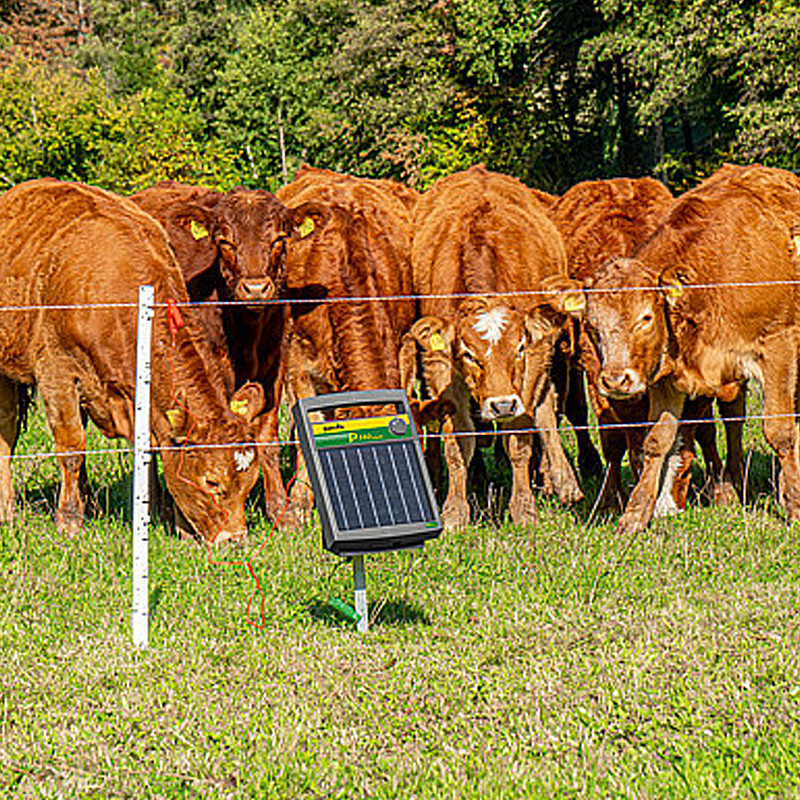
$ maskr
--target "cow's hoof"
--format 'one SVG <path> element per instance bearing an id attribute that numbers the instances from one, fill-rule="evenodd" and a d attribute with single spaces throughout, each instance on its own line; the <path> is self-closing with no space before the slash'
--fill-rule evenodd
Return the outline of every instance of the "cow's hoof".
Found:
<path id="1" fill-rule="evenodd" d="M 445 502 L 441 516 L 444 527 L 448 530 L 457 530 L 465 527 L 469 524 L 470 518 L 470 508 L 467 500 L 450 498 Z"/>
<path id="2" fill-rule="evenodd" d="M 650 517 L 636 510 L 625 512 L 620 519 L 614 534 L 624 536 L 628 536 L 638 534 L 646 528 Z"/>
<path id="3" fill-rule="evenodd" d="M 583 499 L 584 495 L 574 475 L 571 473 L 559 476 L 554 476 L 553 485 L 558 498 L 559 502 L 565 505 L 569 505 L 578 502 Z"/>
<path id="4" fill-rule="evenodd" d="M 538 520 L 538 514 L 535 501 L 532 495 L 522 497 L 512 498 L 509 504 L 509 517 L 514 524 L 523 525 L 535 525 Z"/>
<path id="5" fill-rule="evenodd" d="M 282 532 L 287 532 L 300 530 L 306 526 L 311 519 L 311 512 L 307 509 L 291 505 L 285 511 L 277 517 L 275 528 Z"/>
<path id="6" fill-rule="evenodd" d="M 713 490 L 713 499 L 714 505 L 721 506 L 734 506 L 739 504 L 739 497 L 733 485 L 727 481 L 714 485 Z"/>

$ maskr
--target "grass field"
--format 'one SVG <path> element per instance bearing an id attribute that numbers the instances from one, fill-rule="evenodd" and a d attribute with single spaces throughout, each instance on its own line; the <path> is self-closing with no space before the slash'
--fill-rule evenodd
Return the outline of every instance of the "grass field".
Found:
<path id="1" fill-rule="evenodd" d="M 755 449 L 751 467 L 752 498 L 747 509 L 712 509 L 697 501 L 680 517 L 657 521 L 633 541 L 613 536 L 613 520 L 587 526 L 592 497 L 571 512 L 543 500 L 536 529 L 518 528 L 496 518 L 431 543 L 421 551 L 368 557 L 368 588 L 375 622 L 365 636 L 334 614 L 329 599 L 351 600 L 351 570 L 321 549 L 319 528 L 271 536 L 254 564 L 264 584 L 266 628 L 252 627 L 245 617 L 254 584 L 244 568 L 208 565 L 205 552 L 154 530 L 151 539 L 151 648 L 140 653 L 130 639 L 130 457 L 124 453 L 92 457 L 89 474 L 104 517 L 88 522 L 81 538 L 62 540 L 50 519 L 57 473 L 53 461 L 15 463 L 21 514 L 0 540 L 3 592 L 0 601 L 0 793 L 9 797 L 120 798 L 600 798 L 800 798 L 800 532 L 783 524 L 771 498 L 772 464 L 754 424 L 747 437 Z M 22 452 L 52 447 L 38 417 L 23 441 Z M 254 511 L 253 551 L 269 531 Z"/>

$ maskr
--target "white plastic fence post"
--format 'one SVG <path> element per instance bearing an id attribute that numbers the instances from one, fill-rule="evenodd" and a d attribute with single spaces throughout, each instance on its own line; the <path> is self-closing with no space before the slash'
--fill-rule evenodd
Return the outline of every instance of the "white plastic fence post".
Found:
<path id="1" fill-rule="evenodd" d="M 148 535 L 149 513 L 149 465 L 152 457 L 150 438 L 150 399 L 152 322 L 154 314 L 154 288 L 148 285 L 139 287 L 137 335 L 136 379 L 134 434 L 133 518 L 132 561 L 132 635 L 134 644 L 144 649 L 149 644 L 149 542 Z"/>
<path id="2" fill-rule="evenodd" d="M 352 558 L 354 577 L 354 588 L 355 610 L 359 617 L 357 624 L 357 630 L 361 633 L 365 633 L 368 629 L 369 624 L 366 585 L 365 560 L 363 555 L 357 555 Z"/>

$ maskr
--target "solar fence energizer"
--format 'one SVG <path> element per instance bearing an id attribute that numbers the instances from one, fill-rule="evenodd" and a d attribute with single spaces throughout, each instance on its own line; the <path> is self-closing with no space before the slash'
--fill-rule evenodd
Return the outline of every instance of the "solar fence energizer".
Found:
<path id="1" fill-rule="evenodd" d="M 322 528 L 324 548 L 340 556 L 354 556 L 357 613 L 361 614 L 359 629 L 366 630 L 366 596 L 359 596 L 359 586 L 364 587 L 363 556 L 368 553 L 416 547 L 441 534 L 442 524 L 420 447 L 419 439 L 407 396 L 402 390 L 378 390 L 324 395 L 299 400 L 293 408 L 293 415 L 312 486 Z"/>

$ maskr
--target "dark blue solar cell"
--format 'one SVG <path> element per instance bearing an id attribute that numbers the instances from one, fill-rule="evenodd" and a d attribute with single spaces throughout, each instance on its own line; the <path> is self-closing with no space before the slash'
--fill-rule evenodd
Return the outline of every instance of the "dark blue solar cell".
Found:
<path id="1" fill-rule="evenodd" d="M 422 475 L 411 441 L 400 442 L 327 448 L 320 451 L 320 459 L 324 476 L 328 487 L 336 523 L 341 531 L 423 522 L 434 517 L 424 488 Z"/>

